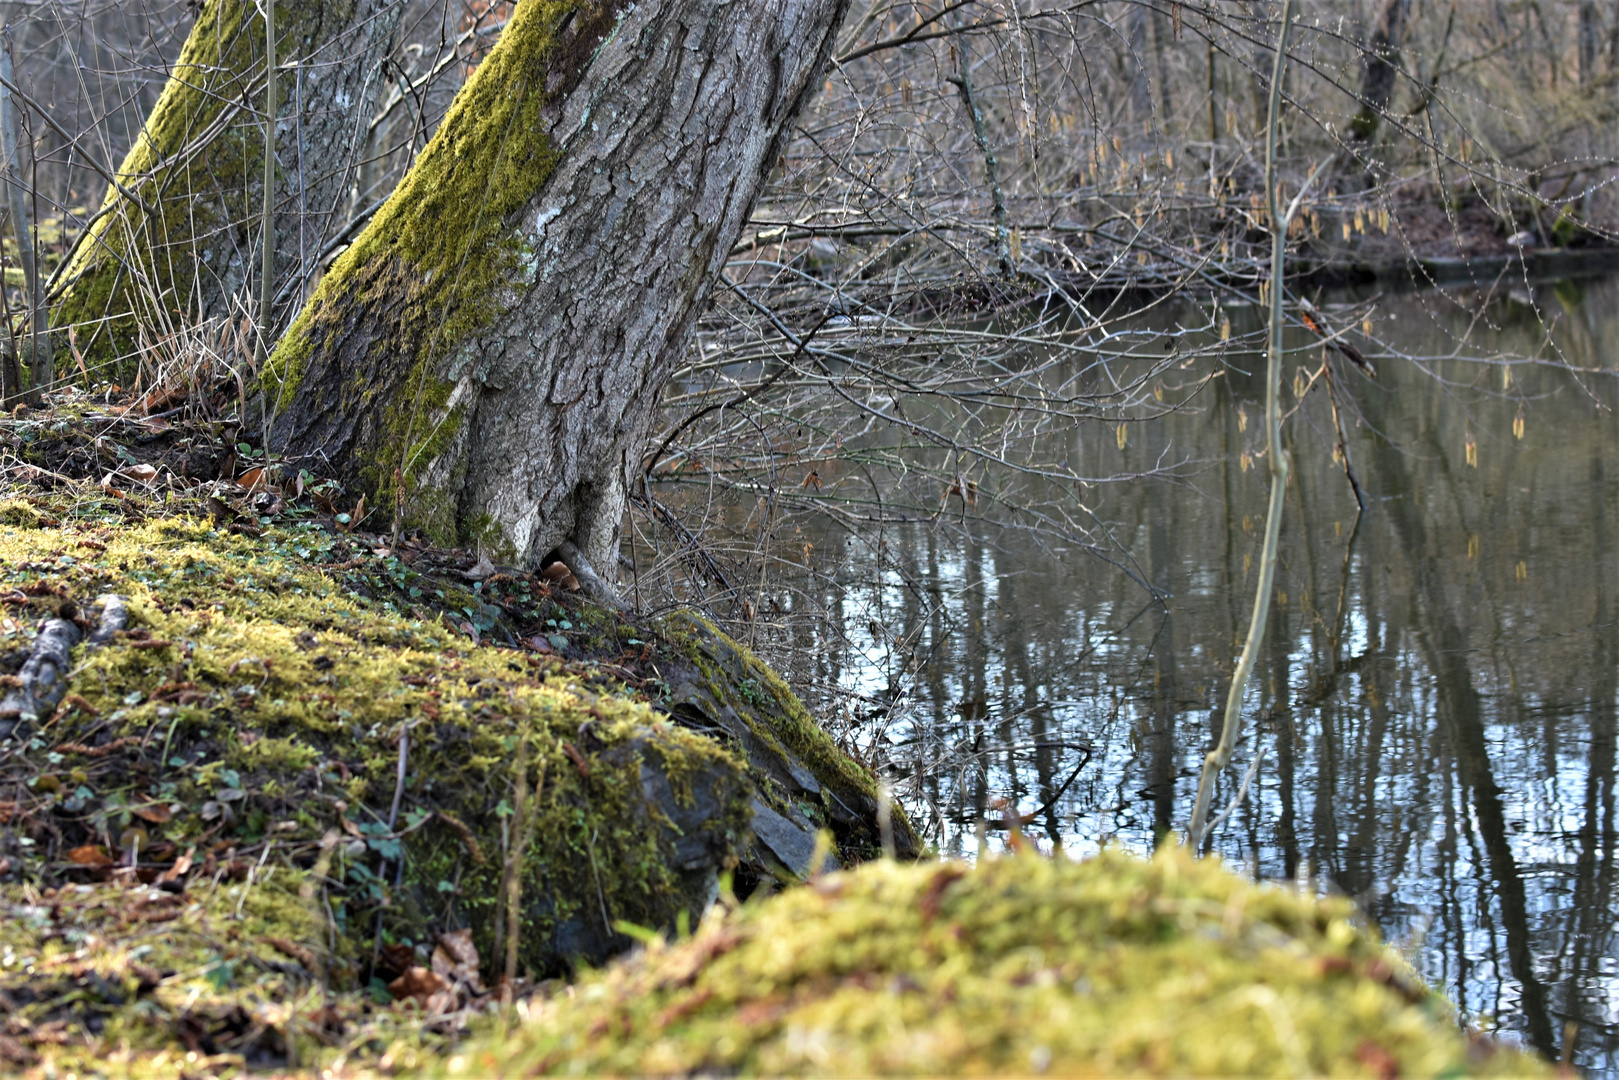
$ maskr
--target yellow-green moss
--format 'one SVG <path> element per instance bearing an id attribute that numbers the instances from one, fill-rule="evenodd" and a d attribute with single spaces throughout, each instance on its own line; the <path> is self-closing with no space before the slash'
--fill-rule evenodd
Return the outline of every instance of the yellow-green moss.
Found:
<path id="1" fill-rule="evenodd" d="M 63 278 L 68 287 L 53 315 L 55 325 L 88 324 L 77 340 L 81 354 L 97 365 L 129 353 L 136 343 L 139 322 L 158 327 L 191 314 L 201 238 L 248 218 L 257 209 L 247 181 L 263 174 L 263 140 L 259 126 L 238 118 L 200 148 L 190 145 L 237 107 L 263 68 L 263 24 L 252 4 L 231 0 L 206 0 L 148 120 L 117 171 L 118 183 L 141 199 L 150 213 L 110 185 L 103 205 L 112 211 L 99 217 L 79 243 Z M 352 16 L 353 0 L 285 0 L 277 6 L 278 27 L 284 41 L 302 42 L 323 25 L 342 25 Z"/>
<path id="2" fill-rule="evenodd" d="M 382 505 L 391 505 L 402 477 L 408 492 L 411 524 L 428 523 L 441 538 L 454 509 L 432 505 L 444 500 L 433 492 L 416 490 L 414 478 L 453 438 L 465 416 L 446 407 L 462 364 L 471 362 L 461 347 L 500 315 L 503 296 L 523 277 L 524 250 L 513 226 L 554 172 L 560 152 L 550 144 L 543 112 L 550 101 L 547 85 L 570 85 L 589 58 L 578 50 L 596 47 L 595 30 L 610 31 L 618 5 L 610 0 L 527 0 L 517 8 L 494 49 L 461 89 L 437 132 L 381 210 L 333 266 L 273 353 L 266 383 L 283 410 L 292 404 L 315 350 L 329 351 L 350 328 L 351 313 L 372 303 L 386 310 L 387 339 L 365 343 L 390 373 L 385 380 L 366 374 L 367 386 L 350 387 L 356 397 L 377 392 L 387 435 L 379 446 L 366 448 L 366 478 Z"/>
<path id="3" fill-rule="evenodd" d="M 1425 989 L 1402 960 L 1360 924 L 1350 903 L 1259 885 L 1172 848 L 1147 861 L 1115 850 L 1081 863 L 1034 855 L 990 860 L 974 870 L 958 864 L 871 864 L 705 922 L 692 941 L 652 948 L 531 1009 L 520 1030 L 460 1048 L 448 1059 L 420 1060 L 423 1074 L 444 1077 L 504 1075 L 1066 1075 L 1070 1076 L 1547 1075 L 1550 1069 L 1525 1055 L 1472 1040 L 1456 1026 L 1447 1002 Z"/>
<path id="4" fill-rule="evenodd" d="M 338 828 L 355 851 L 339 857 L 334 910 L 342 932 L 370 934 L 357 915 L 383 905 L 389 935 L 417 938 L 446 919 L 473 926 L 480 948 L 491 949 L 504 809 L 514 790 L 513 760 L 518 743 L 527 743 L 536 838 L 524 867 L 524 967 L 542 975 L 563 970 L 558 934 L 611 936 L 611 922 L 668 925 L 690 900 L 669 856 L 674 836 L 644 792 L 645 769 L 706 774 L 715 794 L 710 827 L 722 852 L 739 848 L 750 816 L 741 763 L 721 745 L 673 725 L 644 703 L 594 689 L 556 661 L 473 644 L 445 625 L 406 618 L 350 595 L 299 555 L 331 540 L 318 533 L 276 532 L 266 541 L 235 537 L 196 520 L 170 519 L 117 530 L 0 528 L 0 585 L 25 589 L 47 586 L 84 601 L 110 589 L 127 596 L 136 634 L 84 660 L 71 686 L 77 700 L 31 751 L 40 771 L 78 771 L 59 794 L 43 794 L 27 808 L 34 821 L 52 814 L 78 785 L 85 789 L 80 810 L 104 814 L 114 835 L 131 823 L 127 806 L 140 799 L 176 808 L 152 837 L 177 849 L 220 831 L 215 822 L 224 813 L 230 838 L 308 853 L 327 828 Z M 400 803 L 405 871 L 399 887 L 374 872 L 395 845 L 383 823 L 395 795 L 400 733 L 411 736 Z M 139 745 L 105 757 L 83 742 L 93 733 L 101 745 L 120 738 Z M 13 623 L 7 638 L 22 645 L 29 631 Z"/>
<path id="5" fill-rule="evenodd" d="M 293 1013 L 312 1013 L 322 1005 L 321 970 L 343 959 L 330 955 L 325 928 L 310 899 L 299 894 L 306 876 L 273 864 L 237 881 L 223 874 L 176 895 L 155 888 L 115 884 L 68 885 L 45 892 L 15 885 L 0 887 L 0 992 L 14 1007 L 6 1010 L 4 1027 L 11 1040 L 9 1065 L 26 1076 L 107 1075 L 155 1077 L 237 1071 L 251 1053 L 284 1048 L 284 1029 Z"/>

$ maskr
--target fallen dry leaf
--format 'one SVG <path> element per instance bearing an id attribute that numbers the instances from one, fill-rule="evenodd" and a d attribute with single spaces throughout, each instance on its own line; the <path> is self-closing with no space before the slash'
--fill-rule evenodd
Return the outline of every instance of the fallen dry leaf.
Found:
<path id="1" fill-rule="evenodd" d="M 480 959 L 471 939 L 471 930 L 469 928 L 453 932 L 440 934 L 431 958 L 433 972 L 452 981 L 466 984 L 481 993 L 482 989 L 479 975 Z"/>
<path id="2" fill-rule="evenodd" d="M 396 1001 L 409 999 L 414 1000 L 424 1009 L 428 1008 L 430 1000 L 449 988 L 449 984 L 443 977 L 424 967 L 412 966 L 403 974 L 388 984 L 387 988 Z"/>
<path id="3" fill-rule="evenodd" d="M 68 860 L 78 865 L 98 868 L 109 867 L 113 865 L 114 861 L 101 845 L 85 845 L 70 850 L 66 853 Z"/>
<path id="4" fill-rule="evenodd" d="M 415 964 L 415 952 L 411 947 L 395 943 L 381 945 L 377 963 L 377 971 L 387 982 L 409 971 Z"/>
<path id="5" fill-rule="evenodd" d="M 131 808 L 131 812 L 136 816 L 150 823 L 159 824 L 169 822 L 173 815 L 166 804 L 154 803 L 148 805 Z"/>
<path id="6" fill-rule="evenodd" d="M 236 483 L 246 489 L 246 494 L 265 493 L 278 496 L 283 492 L 282 486 L 275 483 L 273 474 L 266 466 L 256 466 L 249 469 L 236 479 Z"/>
<path id="7" fill-rule="evenodd" d="M 176 859 L 173 865 L 158 876 L 157 880 L 159 884 L 178 881 L 186 875 L 193 866 L 195 846 L 187 849 L 185 854 Z"/>

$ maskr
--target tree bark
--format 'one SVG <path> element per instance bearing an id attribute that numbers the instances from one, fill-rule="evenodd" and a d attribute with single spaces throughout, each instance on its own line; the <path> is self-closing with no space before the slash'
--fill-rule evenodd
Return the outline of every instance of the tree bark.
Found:
<path id="1" fill-rule="evenodd" d="M 164 89 L 111 186 L 99 214 L 80 240 L 55 290 L 55 325 L 81 324 L 77 335 L 80 351 L 101 364 L 130 354 L 143 324 L 160 335 L 172 326 L 237 314 L 255 274 L 263 195 L 265 59 L 264 22 L 253 0 L 206 0 Z M 383 66 L 404 9 L 404 0 L 282 0 L 276 7 L 280 77 L 277 97 L 275 250 L 278 277 L 307 271 L 347 194 L 352 167 L 378 99 Z"/>
<path id="2" fill-rule="evenodd" d="M 604 575 L 614 568 L 628 473 L 637 469 L 658 394 L 689 347 L 690 333 L 804 104 L 818 88 L 849 0 L 522 0 L 497 46 L 464 87 L 441 127 L 391 199 L 333 268 L 276 350 L 267 386 L 279 403 L 272 441 L 279 453 L 316 459 L 325 472 L 363 487 L 399 528 L 418 527 L 438 542 L 473 544 L 499 560 L 538 562 L 569 543 Z"/>
<path id="3" fill-rule="evenodd" d="M 1598 76 L 1597 62 L 1600 46 L 1600 25 L 1595 0 L 1580 0 L 1577 8 L 1578 34 L 1579 83 L 1583 87 L 1591 85 Z"/>
<path id="4" fill-rule="evenodd" d="M 1379 0 L 1374 27 L 1363 56 L 1364 68 L 1361 92 L 1361 107 L 1351 122 L 1351 130 L 1358 139 L 1366 141 L 1374 136 L 1392 97 L 1403 36 L 1406 11 L 1409 0 Z"/>

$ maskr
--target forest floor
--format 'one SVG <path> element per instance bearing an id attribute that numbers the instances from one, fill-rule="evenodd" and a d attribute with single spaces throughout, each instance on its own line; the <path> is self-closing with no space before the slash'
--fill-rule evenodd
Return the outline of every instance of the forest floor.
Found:
<path id="1" fill-rule="evenodd" d="M 1034 852 L 967 865 L 924 860 L 900 812 L 882 829 L 871 775 L 833 747 L 774 674 L 694 616 L 649 619 L 590 608 L 572 592 L 565 567 L 534 573 L 393 535 L 360 500 L 315 476 L 268 468 L 250 431 L 225 421 L 163 416 L 73 392 L 0 422 L 0 651 L 0 888 L 0 1071 L 27 1076 L 501 1075 L 513 1072 L 898 1074 L 1526 1074 L 1544 1067 L 1457 1025 L 1449 1009 L 1345 902 L 1255 884 L 1170 846 L 1152 861 L 1114 851 L 1081 863 Z M 87 636 L 42 689 L 40 657 L 52 634 Z"/>

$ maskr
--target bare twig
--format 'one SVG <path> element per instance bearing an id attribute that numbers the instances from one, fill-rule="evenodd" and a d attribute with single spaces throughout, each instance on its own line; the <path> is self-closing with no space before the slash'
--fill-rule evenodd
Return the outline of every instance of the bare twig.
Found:
<path id="1" fill-rule="evenodd" d="M 1266 450 L 1270 476 L 1270 491 L 1255 599 L 1247 636 L 1228 693 L 1220 742 L 1205 758 L 1188 832 L 1188 841 L 1194 852 L 1201 847 L 1215 780 L 1230 758 L 1241 728 L 1241 710 L 1246 684 L 1260 651 L 1271 604 L 1289 466 L 1280 438 L 1281 416 L 1280 410 L 1284 317 L 1283 309 L 1285 245 L 1289 224 L 1304 192 L 1283 212 L 1277 187 L 1276 158 L 1287 41 L 1292 15 L 1292 0 L 1283 0 L 1271 81 L 1266 140 L 1266 189 L 1272 237 L 1272 253 L 1266 385 Z"/>

